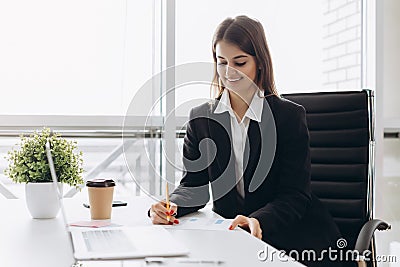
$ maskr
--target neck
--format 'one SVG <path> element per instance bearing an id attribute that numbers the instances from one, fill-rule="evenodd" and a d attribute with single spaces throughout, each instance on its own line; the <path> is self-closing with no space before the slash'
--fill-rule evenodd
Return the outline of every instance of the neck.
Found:
<path id="1" fill-rule="evenodd" d="M 249 90 L 246 92 L 241 93 L 240 95 L 229 90 L 228 90 L 231 106 L 237 117 L 238 117 L 239 121 L 241 121 L 247 110 L 250 104 L 255 93 L 255 91 Z"/>

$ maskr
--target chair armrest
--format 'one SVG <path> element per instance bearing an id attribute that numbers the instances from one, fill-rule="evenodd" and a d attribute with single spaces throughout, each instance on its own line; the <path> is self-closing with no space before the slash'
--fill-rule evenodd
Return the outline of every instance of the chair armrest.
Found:
<path id="1" fill-rule="evenodd" d="M 355 250 L 360 252 L 361 253 L 368 249 L 369 249 L 371 240 L 374 233 L 377 228 L 380 231 L 384 230 L 388 230 L 392 227 L 389 224 L 381 220 L 377 219 L 373 219 L 365 223 L 362 228 L 358 236 L 355 247 Z"/>

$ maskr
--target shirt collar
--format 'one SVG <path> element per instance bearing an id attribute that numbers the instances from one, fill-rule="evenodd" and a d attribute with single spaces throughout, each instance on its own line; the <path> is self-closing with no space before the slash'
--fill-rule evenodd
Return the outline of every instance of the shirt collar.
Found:
<path id="1" fill-rule="evenodd" d="M 259 122 L 261 122 L 262 113 L 263 109 L 264 98 L 260 97 L 258 93 L 255 93 L 249 107 L 246 112 L 244 116 L 245 117 L 247 117 L 252 120 Z M 216 108 L 214 111 L 215 114 L 217 114 L 225 112 L 229 112 L 230 116 L 235 117 L 234 113 L 231 107 L 230 99 L 229 94 L 227 90 L 224 90 Z"/>
<path id="2" fill-rule="evenodd" d="M 219 113 L 229 112 L 230 115 L 234 117 L 234 114 L 232 109 L 231 106 L 229 94 L 227 91 L 228 90 L 223 90 L 223 92 L 216 108 L 214 111 L 215 114 L 221 114 Z"/>

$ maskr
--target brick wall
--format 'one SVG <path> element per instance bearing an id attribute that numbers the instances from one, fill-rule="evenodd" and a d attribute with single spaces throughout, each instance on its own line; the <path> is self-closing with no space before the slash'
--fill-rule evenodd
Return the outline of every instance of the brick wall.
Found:
<path id="1" fill-rule="evenodd" d="M 323 49 L 323 85 L 325 89 L 359 89 L 361 85 L 361 0 L 324 0 Z"/>

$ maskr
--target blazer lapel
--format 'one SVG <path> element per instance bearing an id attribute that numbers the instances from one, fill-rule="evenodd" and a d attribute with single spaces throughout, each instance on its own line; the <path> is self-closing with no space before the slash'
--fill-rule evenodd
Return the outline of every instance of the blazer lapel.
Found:
<path id="1" fill-rule="evenodd" d="M 245 193 L 249 192 L 248 191 L 249 185 L 259 158 L 258 157 L 260 153 L 260 125 L 257 121 L 251 120 L 249 126 L 248 130 L 243 158 L 244 181 L 244 185 Z"/>
<path id="2" fill-rule="evenodd" d="M 263 182 L 266 178 L 272 165 L 275 156 L 277 137 L 274 117 L 268 102 L 264 100 L 261 122 L 252 121 L 251 119 L 248 131 L 248 137 L 246 141 L 244 157 L 244 180 L 245 192 L 248 193 L 254 192 Z"/>
<path id="3" fill-rule="evenodd" d="M 210 137 L 213 141 L 218 146 L 215 161 L 216 165 L 212 172 L 213 177 L 211 181 L 212 185 L 214 201 L 223 197 L 230 202 L 232 206 L 229 208 L 235 209 L 236 199 L 236 189 L 235 160 L 232 148 L 232 137 L 230 117 L 229 112 L 218 113 L 214 113 L 218 100 L 214 103 L 214 108 L 210 109 L 208 124 Z M 234 213 L 234 210 L 230 211 Z"/>
<path id="4" fill-rule="evenodd" d="M 218 100 L 214 102 L 214 105 L 211 110 L 210 119 L 208 121 L 208 125 L 209 129 L 210 137 L 215 143 L 220 145 L 220 147 L 227 148 L 217 152 L 216 161 L 220 172 L 225 170 L 222 169 L 222 163 L 230 156 L 229 152 L 233 153 L 231 148 L 232 144 L 231 145 L 232 136 L 231 127 L 230 116 L 228 112 L 220 113 L 213 113 L 219 101 Z M 229 138 L 225 138 L 227 134 Z"/>

